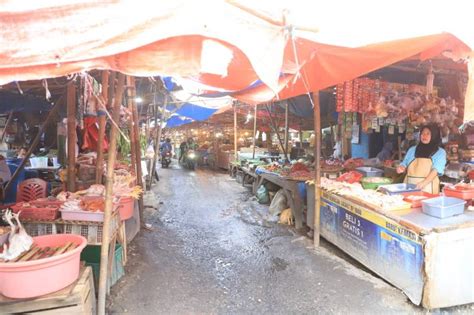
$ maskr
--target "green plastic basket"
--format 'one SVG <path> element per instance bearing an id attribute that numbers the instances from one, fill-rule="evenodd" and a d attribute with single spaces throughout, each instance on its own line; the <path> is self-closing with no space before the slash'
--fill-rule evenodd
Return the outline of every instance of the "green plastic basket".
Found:
<path id="1" fill-rule="evenodd" d="M 370 189 L 375 190 L 380 186 L 390 184 L 393 182 L 392 179 L 388 178 L 381 177 L 382 180 L 379 182 L 367 182 L 366 179 L 374 180 L 374 177 L 366 177 L 361 180 L 362 187 L 365 189 Z"/>
<path id="2" fill-rule="evenodd" d="M 92 267 L 95 285 L 96 291 L 98 288 L 98 284 L 100 272 L 100 256 L 101 246 L 89 245 L 85 247 L 81 254 L 81 261 L 85 261 L 86 265 Z M 115 251 L 112 273 L 109 277 L 108 283 L 108 289 L 116 283 L 125 273 L 123 266 L 123 252 L 121 244 L 116 244 Z"/>

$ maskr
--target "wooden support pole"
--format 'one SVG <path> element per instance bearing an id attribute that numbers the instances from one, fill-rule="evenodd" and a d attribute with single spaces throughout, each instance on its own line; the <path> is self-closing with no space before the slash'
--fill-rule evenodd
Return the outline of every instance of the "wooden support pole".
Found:
<path id="1" fill-rule="evenodd" d="M 266 109 L 269 115 L 270 123 L 270 125 L 276 134 L 281 148 L 284 153 L 285 159 L 288 160 L 288 155 L 282 140 L 278 129 L 278 125 L 275 124 L 269 107 L 266 103 Z"/>
<path id="2" fill-rule="evenodd" d="M 285 112 L 285 134 L 284 136 L 285 152 L 288 153 L 289 137 L 289 106 L 288 101 L 286 101 Z M 288 161 L 288 156 L 286 156 L 286 157 Z"/>
<path id="3" fill-rule="evenodd" d="M 132 156 L 135 156 L 137 184 L 143 188 L 143 181 L 141 164 L 142 158 L 139 136 L 140 136 L 139 127 L 139 121 L 137 105 L 135 100 L 136 98 L 135 77 L 127 76 L 127 83 L 129 94 L 129 102 L 131 102 L 132 116 L 133 123 L 132 127 L 133 133 L 133 142 L 135 143 L 134 150 L 132 150 Z M 143 224 L 144 220 L 144 205 L 143 196 L 142 194 L 138 200 L 140 217 L 140 220 Z"/>
<path id="4" fill-rule="evenodd" d="M 68 166 L 67 167 L 67 187 L 68 191 L 75 192 L 75 179 L 76 175 L 75 170 L 76 156 L 75 158 L 76 150 L 77 139 L 76 126 L 76 89 L 75 82 L 73 81 L 67 85 L 67 132 L 68 136 L 67 141 L 68 144 L 67 149 Z"/>
<path id="5" fill-rule="evenodd" d="M 103 146 L 105 137 L 106 119 L 106 115 L 104 111 L 98 110 L 98 122 L 99 128 L 98 135 L 97 156 L 96 179 L 96 184 L 102 184 L 103 169 L 104 163 L 104 148 Z M 102 71 L 102 81 L 101 79 L 102 87 L 102 96 L 105 102 L 108 103 L 109 81 L 109 71 Z"/>
<path id="6" fill-rule="evenodd" d="M 252 139 L 253 145 L 253 153 L 252 158 L 255 159 L 256 144 L 256 140 L 257 124 L 257 105 L 255 105 L 254 108 L 254 117 L 253 140 Z"/>
<path id="7" fill-rule="evenodd" d="M 319 92 L 317 91 L 312 93 L 312 95 L 314 106 L 314 121 L 315 143 L 315 154 L 314 152 L 315 160 L 315 198 L 314 221 L 314 246 L 319 248 L 320 238 L 320 217 L 321 195 L 321 164 L 320 166 L 321 158 L 321 126 L 320 113 Z"/>
<path id="8" fill-rule="evenodd" d="M 234 141 L 234 160 L 237 161 L 238 161 L 238 148 L 237 143 L 238 139 L 237 130 L 237 105 L 238 104 L 234 103 Z"/>
<path id="9" fill-rule="evenodd" d="M 131 116 L 128 122 L 130 145 L 131 150 L 130 154 L 132 169 L 132 173 L 137 176 L 137 181 L 138 179 L 136 153 L 135 155 L 137 144 L 135 134 L 134 122 L 133 111 L 134 96 L 132 96 L 132 90 L 131 83 L 129 75 L 126 80 L 127 90 L 126 94 L 127 96 L 127 107 L 131 114 Z"/>
<path id="10" fill-rule="evenodd" d="M 13 118 L 13 111 L 11 111 L 6 122 L 5 126 L 4 126 L 0 141 L 0 143 L 3 143 L 6 131 L 10 124 Z"/>
<path id="11" fill-rule="evenodd" d="M 153 177 L 154 177 L 156 172 L 157 160 L 160 153 L 160 143 L 162 132 L 162 124 L 164 112 L 163 110 L 162 116 L 159 122 L 158 121 L 158 113 L 159 111 L 155 104 L 155 124 L 156 132 L 155 130 L 154 148 L 155 156 L 154 154 L 151 173 L 150 180 L 150 188 L 153 181 Z M 166 107 L 168 103 L 168 94 L 165 94 L 164 99 L 164 103 L 163 108 L 167 108 Z M 182 154 L 181 151 L 180 154 Z"/>
<path id="12" fill-rule="evenodd" d="M 41 136 L 45 130 L 47 126 L 51 123 L 53 119 L 56 115 L 60 104 L 64 103 L 64 97 L 60 97 L 55 103 L 53 107 L 49 113 L 46 119 L 41 126 L 39 131 L 34 139 L 25 156 L 20 164 L 7 183 L 4 189 L 4 193 L 6 194 L 11 186 L 13 184 L 20 173 L 23 170 L 31 155 L 36 148 L 41 138 Z"/>
<path id="13" fill-rule="evenodd" d="M 109 244 L 110 240 L 110 222 L 112 213 L 113 201 L 113 191 L 114 167 L 116 160 L 118 130 L 113 123 L 110 135 L 110 143 L 108 153 L 108 157 L 106 177 L 106 183 L 105 204 L 101 251 L 100 270 L 98 294 L 98 315 L 105 315 L 105 307 L 107 287 L 108 271 L 108 263 L 109 245 L 115 246 L 115 244 Z M 119 73 L 118 78 L 117 89 L 115 95 L 113 110 L 113 120 L 118 123 L 120 116 L 120 108 L 124 89 L 125 75 Z"/>

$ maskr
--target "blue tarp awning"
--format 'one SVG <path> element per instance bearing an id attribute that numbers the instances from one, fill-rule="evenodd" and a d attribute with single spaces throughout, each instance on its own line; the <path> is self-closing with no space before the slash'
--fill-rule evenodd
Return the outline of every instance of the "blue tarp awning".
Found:
<path id="1" fill-rule="evenodd" d="M 217 109 L 214 109 L 201 106 L 188 103 L 182 105 L 179 109 L 174 105 L 167 105 L 166 109 L 175 113 L 180 116 L 190 118 L 193 120 L 201 121 L 207 119 L 217 111 Z"/>

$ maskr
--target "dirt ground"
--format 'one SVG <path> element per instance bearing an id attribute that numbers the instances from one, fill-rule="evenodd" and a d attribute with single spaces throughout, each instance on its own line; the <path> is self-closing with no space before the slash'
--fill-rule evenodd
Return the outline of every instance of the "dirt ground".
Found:
<path id="1" fill-rule="evenodd" d="M 126 274 L 113 288 L 108 304 L 108 311 L 112 314 L 130 313 L 135 314 L 264 314 L 323 313 L 327 314 L 356 313 L 378 314 L 403 313 L 428 313 L 427 311 L 410 303 L 402 292 L 367 271 L 324 240 L 320 249 L 315 250 L 309 237 L 297 234 L 292 228 L 265 221 L 268 206 L 259 205 L 252 197 L 247 189 L 238 184 L 227 175 L 206 170 L 189 171 L 178 167 L 175 161 L 171 169 L 159 169 L 160 180 L 146 197 L 146 221 L 152 225 L 153 231 L 142 231 L 131 244 Z M 433 313 L 474 313 L 474 304 L 445 310 L 438 310 Z"/>

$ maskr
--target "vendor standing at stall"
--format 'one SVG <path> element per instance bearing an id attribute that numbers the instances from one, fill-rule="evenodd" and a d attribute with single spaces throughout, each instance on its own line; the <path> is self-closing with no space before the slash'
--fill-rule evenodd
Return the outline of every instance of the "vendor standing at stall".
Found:
<path id="1" fill-rule="evenodd" d="M 397 169 L 398 174 L 406 172 L 405 182 L 411 184 L 416 184 L 417 188 L 429 193 L 438 194 L 440 190 L 440 185 L 439 176 L 444 174 L 444 170 L 446 165 L 446 151 L 440 147 L 441 142 L 440 131 L 439 127 L 432 125 L 428 125 L 421 128 L 420 133 L 420 140 L 419 144 L 410 148 L 401 164 Z"/>

